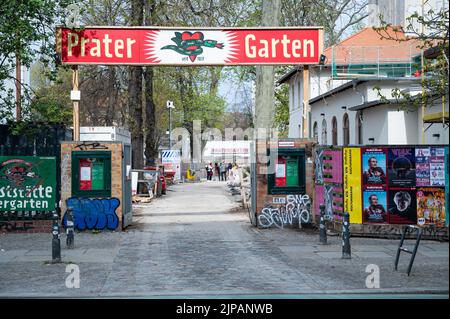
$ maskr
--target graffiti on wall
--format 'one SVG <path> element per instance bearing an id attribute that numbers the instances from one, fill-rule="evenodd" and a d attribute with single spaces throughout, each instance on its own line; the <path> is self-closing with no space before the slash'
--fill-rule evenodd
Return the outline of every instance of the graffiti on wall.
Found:
<path id="1" fill-rule="evenodd" d="M 310 196 L 306 195 L 286 195 L 286 204 L 279 206 L 266 205 L 262 210 L 258 217 L 259 225 L 263 228 L 268 228 L 274 226 L 279 228 L 283 228 L 287 225 L 294 225 L 294 222 L 298 224 L 300 228 L 302 224 L 312 223 Z"/>
<path id="2" fill-rule="evenodd" d="M 73 209 L 74 223 L 75 229 L 82 230 L 102 230 L 106 229 L 111 230 L 115 230 L 119 225 L 119 219 L 116 214 L 116 210 L 120 204 L 120 200 L 116 198 L 97 199 L 72 197 L 66 201 L 67 207 Z M 65 228 L 67 225 L 67 210 L 62 221 Z"/>

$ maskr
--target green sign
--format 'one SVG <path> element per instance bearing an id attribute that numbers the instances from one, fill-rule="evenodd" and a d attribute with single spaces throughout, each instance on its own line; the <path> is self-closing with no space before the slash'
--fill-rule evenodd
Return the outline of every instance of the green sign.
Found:
<path id="1" fill-rule="evenodd" d="M 103 190 L 104 188 L 104 163 L 102 159 L 98 159 L 92 162 L 92 184 L 91 189 L 94 190 Z"/>
<path id="2" fill-rule="evenodd" d="M 288 157 L 287 161 L 286 162 L 286 186 L 297 186 L 299 185 L 298 176 L 298 158 L 294 157 Z"/>
<path id="3" fill-rule="evenodd" d="M 56 206 L 56 157 L 15 156 L 0 156 L 0 211 L 53 211 Z"/>

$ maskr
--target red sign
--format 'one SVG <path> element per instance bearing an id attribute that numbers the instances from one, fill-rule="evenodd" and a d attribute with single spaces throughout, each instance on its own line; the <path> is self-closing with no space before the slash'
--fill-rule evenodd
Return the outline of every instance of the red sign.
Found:
<path id="1" fill-rule="evenodd" d="M 264 64 L 268 65 L 285 64 L 318 64 L 320 56 L 323 51 L 323 29 L 319 27 L 294 28 L 220 29 L 141 28 L 87 27 L 78 31 L 66 28 L 58 28 L 57 45 L 63 64 L 114 64 L 137 65 L 247 65 Z"/>

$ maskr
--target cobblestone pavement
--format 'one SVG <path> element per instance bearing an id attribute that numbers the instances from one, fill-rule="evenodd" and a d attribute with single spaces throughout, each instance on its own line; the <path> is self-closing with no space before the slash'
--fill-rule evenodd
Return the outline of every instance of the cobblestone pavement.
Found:
<path id="1" fill-rule="evenodd" d="M 341 240 L 337 237 L 328 237 L 328 245 L 318 245 L 318 234 L 312 231 L 293 229 L 256 229 L 250 225 L 247 213 L 240 210 L 234 197 L 228 194 L 224 183 L 215 181 L 191 184 L 181 184 L 171 187 L 167 195 L 148 204 L 136 205 L 133 225 L 124 232 L 76 233 L 74 250 L 66 250 L 65 245 L 65 235 L 61 236 L 63 264 L 50 264 L 51 254 L 51 234 L 0 234 L 0 297 L 19 296 L 52 296 L 65 297 L 78 296 L 157 297 L 196 296 L 209 297 L 232 296 L 311 296 L 315 294 L 351 294 L 396 293 L 409 294 L 436 293 L 448 295 L 449 283 L 449 244 L 422 240 L 410 278 L 405 274 L 410 255 L 402 254 L 398 271 L 393 270 L 394 261 L 398 240 L 351 238 L 352 260 L 341 260 Z M 65 285 L 67 263 L 75 263 L 80 267 L 81 285 L 79 289 L 68 289 Z M 380 270 L 380 289 L 366 289 L 367 272 L 366 267 L 370 264 L 376 264 Z"/>

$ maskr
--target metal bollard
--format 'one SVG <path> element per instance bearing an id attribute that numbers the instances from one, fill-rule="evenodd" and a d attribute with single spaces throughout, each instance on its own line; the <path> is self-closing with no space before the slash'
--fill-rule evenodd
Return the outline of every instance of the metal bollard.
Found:
<path id="1" fill-rule="evenodd" d="M 67 236 L 66 241 L 66 245 L 68 249 L 73 249 L 74 247 L 74 221 L 73 212 L 72 208 L 67 208 L 67 212 L 68 212 L 67 216 L 67 220 L 66 224 L 67 226 L 66 230 Z"/>
<path id="2" fill-rule="evenodd" d="M 342 259 L 351 259 L 351 255 L 350 236 L 350 232 L 349 228 L 350 224 L 350 216 L 348 212 L 344 213 L 343 225 L 342 240 L 343 238 L 342 246 L 343 244 L 342 253 Z"/>
<path id="3" fill-rule="evenodd" d="M 52 243 L 52 262 L 55 263 L 60 263 L 61 261 L 61 251 L 60 236 L 59 217 L 56 211 L 54 213 L 53 211 L 53 215 L 52 236 L 53 234 Z"/>
<path id="4" fill-rule="evenodd" d="M 327 244 L 327 230 L 325 222 L 325 217 L 324 219 L 325 213 L 325 205 L 320 205 L 320 224 L 319 228 L 320 228 L 319 232 L 320 238 L 320 244 Z"/>

